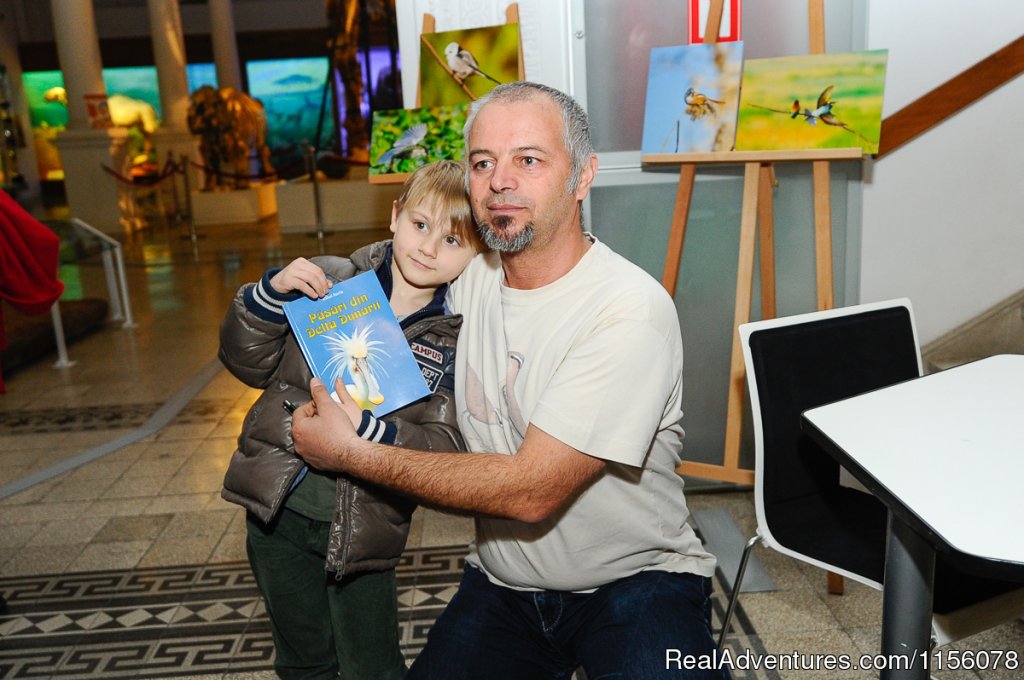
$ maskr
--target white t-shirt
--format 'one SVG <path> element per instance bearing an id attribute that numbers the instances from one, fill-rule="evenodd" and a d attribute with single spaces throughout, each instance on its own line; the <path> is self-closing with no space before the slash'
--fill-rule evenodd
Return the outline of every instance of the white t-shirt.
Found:
<path id="1" fill-rule="evenodd" d="M 460 429 L 471 451 L 513 454 L 522 443 L 528 423 L 584 453 L 608 461 L 605 472 L 570 505 L 546 521 L 534 524 L 505 519 L 477 518 L 475 547 L 468 560 L 486 573 L 492 582 L 513 588 L 585 591 L 647 569 L 713 575 L 716 559 L 703 549 L 689 524 L 682 479 L 675 472 L 682 446 L 681 426 L 682 346 L 677 314 L 670 297 L 650 276 L 597 240 L 572 270 L 552 284 L 531 291 L 506 288 L 497 253 L 475 258 L 451 288 L 450 304 L 465 317 L 458 343 L 456 363 L 456 394 Z"/>

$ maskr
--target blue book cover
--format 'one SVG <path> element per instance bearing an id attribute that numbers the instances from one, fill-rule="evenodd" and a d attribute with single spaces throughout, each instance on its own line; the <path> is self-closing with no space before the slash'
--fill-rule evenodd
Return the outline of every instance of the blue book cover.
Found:
<path id="1" fill-rule="evenodd" d="M 321 379 L 333 395 L 335 380 L 340 377 L 359 406 L 379 417 L 430 394 L 424 378 L 386 296 L 374 272 L 368 271 L 344 281 L 336 282 L 326 296 L 316 300 L 303 297 L 284 304 L 284 311 L 298 343 L 313 374 Z"/>

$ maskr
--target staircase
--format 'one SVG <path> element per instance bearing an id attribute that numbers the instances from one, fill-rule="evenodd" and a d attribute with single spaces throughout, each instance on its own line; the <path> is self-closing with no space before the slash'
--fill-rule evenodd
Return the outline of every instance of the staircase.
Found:
<path id="1" fill-rule="evenodd" d="M 930 373 L 989 356 L 1008 353 L 1024 354 L 1024 289 L 969 321 L 945 334 L 922 348 L 922 356 L 925 372 Z"/>

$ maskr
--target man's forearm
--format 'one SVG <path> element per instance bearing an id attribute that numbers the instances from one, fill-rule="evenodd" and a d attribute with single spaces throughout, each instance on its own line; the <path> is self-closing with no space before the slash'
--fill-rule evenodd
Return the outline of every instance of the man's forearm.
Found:
<path id="1" fill-rule="evenodd" d="M 342 469 L 365 480 L 401 491 L 424 502 L 470 513 L 510 518 L 528 522 L 541 521 L 558 509 L 579 486 L 596 473 L 583 468 L 578 475 L 556 474 L 536 458 L 530 458 L 519 453 L 512 455 L 481 453 L 443 453 L 419 451 L 378 444 L 364 440 L 350 440 L 345 444 L 337 443 L 331 452 Z"/>

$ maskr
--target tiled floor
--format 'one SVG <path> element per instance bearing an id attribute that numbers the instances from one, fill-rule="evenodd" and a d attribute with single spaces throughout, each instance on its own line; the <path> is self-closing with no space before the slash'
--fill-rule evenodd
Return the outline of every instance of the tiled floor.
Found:
<path id="1" fill-rule="evenodd" d="M 61 463 L 70 466 L 114 441 L 125 444 L 53 478 L 0 499 L 0 591 L 9 601 L 9 611 L 0 616 L 0 678 L 271 678 L 272 651 L 265 614 L 245 561 L 243 511 L 218 497 L 222 476 L 243 416 L 256 394 L 214 365 L 219 321 L 236 287 L 259 276 L 266 267 L 316 252 L 317 240 L 302 234 L 282 236 L 272 219 L 259 224 L 203 228 L 195 252 L 182 226 L 158 226 L 125 238 L 125 255 L 136 328 L 109 327 L 69 347 L 73 367 L 55 370 L 52 358 L 8 377 L 8 393 L 0 397 L 0 490 Z M 841 597 L 826 594 L 824 573 L 770 551 L 758 551 L 778 590 L 744 594 L 728 646 L 736 653 L 750 648 L 756 655 L 877 652 L 881 595 L 851 582 Z M 468 519 L 420 509 L 399 574 L 404 646 L 411 659 L 419 649 L 431 622 L 453 591 L 473 527 Z M 745 534 L 755 527 L 750 493 L 691 494 L 693 509 L 726 509 Z M 1024 625 L 1017 620 L 963 642 L 958 647 L 1024 651 Z M 89 257 L 61 273 L 89 296 L 106 295 L 99 257 Z M 366 242 L 388 236 L 384 228 L 330 235 L 326 251 L 345 253 Z M 764 670 L 734 671 L 735 678 L 837 677 L 870 678 L 870 672 L 780 672 Z M 1018 678 L 1024 671 L 939 672 L 941 678 Z M 721 595 L 715 595 L 715 618 L 719 622 L 724 611 Z"/>

